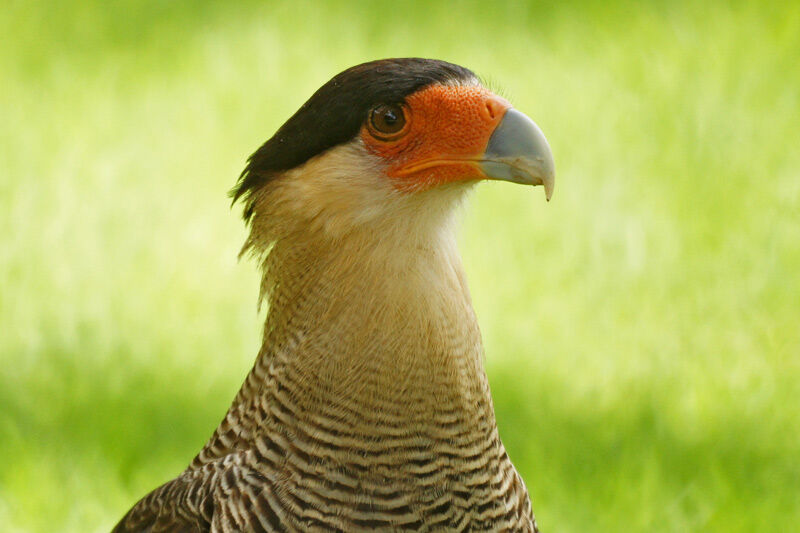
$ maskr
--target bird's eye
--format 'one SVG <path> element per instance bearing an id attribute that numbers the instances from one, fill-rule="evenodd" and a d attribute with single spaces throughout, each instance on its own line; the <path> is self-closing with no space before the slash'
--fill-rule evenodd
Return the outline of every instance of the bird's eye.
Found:
<path id="1" fill-rule="evenodd" d="M 402 133 L 406 124 L 406 118 L 402 106 L 395 104 L 380 104 L 371 111 L 369 119 L 369 128 L 374 136 L 383 139 L 388 139 L 395 138 L 398 134 Z"/>

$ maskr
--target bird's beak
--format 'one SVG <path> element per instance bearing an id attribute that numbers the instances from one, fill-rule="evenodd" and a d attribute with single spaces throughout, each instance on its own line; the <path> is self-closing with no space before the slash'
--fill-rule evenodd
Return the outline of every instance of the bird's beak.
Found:
<path id="1" fill-rule="evenodd" d="M 485 151 L 478 165 L 488 179 L 509 181 L 517 183 L 544 186 L 547 201 L 553 195 L 555 174 L 553 156 L 548 143 L 540 128 L 528 116 L 510 107 L 492 133 Z"/>

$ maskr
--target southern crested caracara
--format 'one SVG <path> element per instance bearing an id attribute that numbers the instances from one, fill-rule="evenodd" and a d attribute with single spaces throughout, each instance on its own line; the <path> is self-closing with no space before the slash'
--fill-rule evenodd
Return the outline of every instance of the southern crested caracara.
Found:
<path id="1" fill-rule="evenodd" d="M 183 473 L 140 500 L 113 530 L 118 532 L 195 531 L 355 531 L 380 530 L 537 531 L 526 488 L 499 439 L 483 359 L 482 344 L 454 237 L 454 209 L 477 180 L 492 179 L 544 186 L 548 199 L 553 191 L 554 165 L 550 149 L 538 126 L 503 99 L 483 87 L 471 70 L 446 62 L 414 58 L 381 60 L 349 68 L 324 85 L 251 157 L 232 195 L 243 202 L 250 233 L 244 249 L 258 256 L 263 270 L 262 293 L 269 305 L 261 348 L 253 368 L 214 435 Z"/>

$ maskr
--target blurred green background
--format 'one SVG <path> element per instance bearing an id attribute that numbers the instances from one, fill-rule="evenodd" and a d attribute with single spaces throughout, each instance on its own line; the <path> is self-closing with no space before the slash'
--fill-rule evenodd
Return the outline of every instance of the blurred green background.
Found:
<path id="1" fill-rule="evenodd" d="M 546 531 L 792 531 L 800 520 L 800 3 L 592 2 L 546 4 L 351 2 L 232 3 L 143 1 L 9 2 L 0 13 L 0 353 L 0 528 L 4 531 L 107 531 L 138 496 L 178 473 L 210 436 L 251 365 L 259 342 L 256 265 L 236 259 L 246 231 L 226 196 L 248 156 L 319 86 L 347 66 L 375 58 L 415 55 L 445 59 L 470 67 L 539 123 L 551 141 L 559 172 L 554 200 L 546 205 L 541 190 L 496 183 L 481 184 L 464 216 L 461 246 L 483 332 L 502 438 L 529 486 L 540 526 Z"/>

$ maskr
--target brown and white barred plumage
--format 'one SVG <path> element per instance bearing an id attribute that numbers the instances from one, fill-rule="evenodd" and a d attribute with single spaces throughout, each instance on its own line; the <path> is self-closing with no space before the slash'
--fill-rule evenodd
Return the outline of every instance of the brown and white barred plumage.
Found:
<path id="1" fill-rule="evenodd" d="M 483 358 L 481 339 L 454 238 L 454 209 L 470 185 L 453 183 L 411 195 L 400 194 L 363 164 L 371 157 L 359 141 L 338 146 L 267 183 L 247 198 L 252 232 L 245 248 L 263 263 L 262 294 L 270 304 L 261 349 L 256 362 L 220 426 L 183 474 L 147 495 L 116 525 L 115 532 L 208 531 L 537 531 L 527 491 L 499 439 Z"/>

